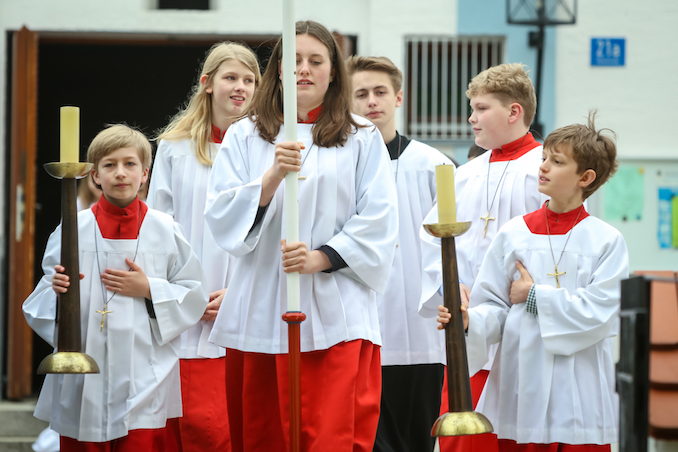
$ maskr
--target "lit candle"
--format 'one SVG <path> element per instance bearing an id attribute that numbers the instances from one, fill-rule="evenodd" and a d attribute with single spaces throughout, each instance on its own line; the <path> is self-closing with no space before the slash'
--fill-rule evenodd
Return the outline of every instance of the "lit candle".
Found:
<path id="1" fill-rule="evenodd" d="M 436 176 L 437 198 L 439 224 L 449 224 L 456 223 L 456 207 L 455 198 L 454 175 L 454 165 L 438 165 L 436 168 Z"/>
<path id="2" fill-rule="evenodd" d="M 66 106 L 60 108 L 60 163 L 75 163 L 79 162 L 79 107 Z"/>
<path id="3" fill-rule="evenodd" d="M 284 0 L 283 5 L 283 34 L 282 39 L 283 51 L 282 58 L 284 125 L 285 141 L 297 142 L 297 97 L 296 74 L 296 30 L 294 18 L 294 0 Z M 298 172 L 288 172 L 285 179 L 284 209 L 286 217 L 286 243 L 299 242 L 298 183 Z M 300 312 L 300 287 L 299 272 L 287 273 L 287 312 Z"/>

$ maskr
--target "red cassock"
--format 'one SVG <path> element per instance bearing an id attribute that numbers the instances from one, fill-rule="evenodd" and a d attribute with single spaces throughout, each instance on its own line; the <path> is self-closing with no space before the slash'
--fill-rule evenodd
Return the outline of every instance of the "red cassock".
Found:
<path id="1" fill-rule="evenodd" d="M 380 347 L 364 340 L 356 340 L 338 344 L 326 350 L 301 353 L 302 419 L 301 450 L 312 452 L 345 451 L 372 452 L 379 415 L 381 382 Z M 253 452 L 258 451 L 283 452 L 289 449 L 288 354 L 247 353 L 227 348 L 227 368 L 226 385 L 229 413 L 232 450 L 237 451 Z"/>

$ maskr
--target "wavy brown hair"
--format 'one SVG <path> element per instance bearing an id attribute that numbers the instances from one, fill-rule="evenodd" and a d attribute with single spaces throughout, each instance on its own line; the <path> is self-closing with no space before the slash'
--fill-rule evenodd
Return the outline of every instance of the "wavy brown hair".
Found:
<path id="1" fill-rule="evenodd" d="M 323 147 L 343 146 L 354 127 L 361 127 L 356 123 L 351 115 L 350 91 L 351 84 L 346 72 L 341 51 L 333 35 L 322 25 L 313 21 L 297 21 L 296 26 L 296 35 L 309 35 L 317 39 L 327 47 L 334 75 L 325 94 L 320 115 L 312 128 L 314 144 Z M 260 137 L 273 144 L 284 122 L 283 116 L 282 85 L 278 71 L 282 56 L 282 37 L 275 45 L 248 115 L 255 123 L 259 131 Z"/>

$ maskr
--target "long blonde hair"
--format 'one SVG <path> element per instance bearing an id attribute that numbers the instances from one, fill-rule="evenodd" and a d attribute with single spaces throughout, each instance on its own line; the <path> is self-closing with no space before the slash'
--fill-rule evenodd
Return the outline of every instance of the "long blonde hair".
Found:
<path id="1" fill-rule="evenodd" d="M 204 62 L 199 76 L 191 92 L 190 98 L 185 107 L 173 117 L 169 124 L 160 133 L 156 139 L 178 140 L 185 139 L 190 139 L 197 158 L 200 163 L 211 165 L 212 161 L 210 157 L 209 142 L 211 137 L 212 115 L 212 95 L 206 92 L 206 88 L 210 86 L 214 76 L 222 63 L 231 60 L 239 61 L 255 74 L 255 84 L 259 83 L 260 75 L 259 64 L 256 56 L 249 47 L 238 43 L 230 42 L 220 42 L 211 47 Z M 201 83 L 201 78 L 206 75 L 205 83 Z"/>
<path id="2" fill-rule="evenodd" d="M 350 88 L 351 82 L 348 77 L 340 48 L 332 34 L 321 24 L 310 20 L 296 22 L 296 35 L 309 35 L 317 39 L 327 47 L 334 75 L 325 94 L 320 115 L 312 128 L 314 143 L 319 146 L 326 147 L 342 146 L 346 141 L 353 128 L 361 127 L 351 116 Z M 282 56 L 282 38 L 280 38 L 274 48 L 263 76 L 259 92 L 252 102 L 248 115 L 256 123 L 260 136 L 267 141 L 273 143 L 283 123 L 282 84 L 279 76 L 278 69 Z"/>

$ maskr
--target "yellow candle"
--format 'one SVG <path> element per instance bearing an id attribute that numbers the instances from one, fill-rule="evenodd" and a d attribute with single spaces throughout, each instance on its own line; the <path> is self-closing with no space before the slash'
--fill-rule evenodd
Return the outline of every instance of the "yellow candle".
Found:
<path id="1" fill-rule="evenodd" d="M 455 198 L 454 175 L 454 165 L 438 165 L 436 168 L 436 176 L 437 198 L 439 224 L 449 224 L 456 223 L 456 207 Z"/>
<path id="2" fill-rule="evenodd" d="M 79 163 L 79 107 L 66 106 L 60 108 L 60 163 Z"/>

